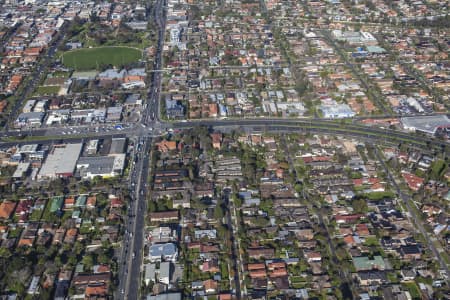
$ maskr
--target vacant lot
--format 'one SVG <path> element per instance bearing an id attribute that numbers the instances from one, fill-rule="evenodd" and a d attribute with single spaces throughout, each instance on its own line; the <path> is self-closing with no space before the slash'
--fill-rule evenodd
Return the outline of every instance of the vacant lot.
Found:
<path id="1" fill-rule="evenodd" d="M 100 47 L 96 48 L 86 48 L 67 52 L 62 55 L 62 61 L 65 66 L 78 70 L 84 70 L 101 69 L 106 66 L 110 65 L 119 68 L 131 63 L 136 62 L 141 58 L 142 54 L 140 50 L 127 47 Z"/>

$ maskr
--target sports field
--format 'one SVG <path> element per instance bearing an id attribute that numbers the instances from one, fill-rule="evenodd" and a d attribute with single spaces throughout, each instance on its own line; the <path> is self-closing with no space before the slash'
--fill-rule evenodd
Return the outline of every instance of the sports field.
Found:
<path id="1" fill-rule="evenodd" d="M 62 61 L 65 66 L 72 68 L 78 71 L 85 70 L 100 69 L 104 66 L 109 65 L 119 68 L 131 63 L 138 61 L 142 56 L 141 51 L 135 48 L 115 46 L 109 47 L 86 48 L 65 52 L 62 56 Z"/>

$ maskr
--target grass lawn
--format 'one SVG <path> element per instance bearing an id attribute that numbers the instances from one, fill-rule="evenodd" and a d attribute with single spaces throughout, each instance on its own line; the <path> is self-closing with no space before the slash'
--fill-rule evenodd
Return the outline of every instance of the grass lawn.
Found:
<path id="1" fill-rule="evenodd" d="M 29 219 L 32 221 L 38 221 L 40 220 L 43 213 L 43 210 L 33 210 L 33 211 L 30 216 Z"/>
<path id="2" fill-rule="evenodd" d="M 19 228 L 12 229 L 8 231 L 8 238 L 18 238 L 20 235 L 22 231 L 22 228 L 18 227 Z"/>
<path id="3" fill-rule="evenodd" d="M 378 239 L 375 237 L 367 237 L 365 240 L 364 245 L 367 246 L 378 246 L 379 244 Z"/>
<path id="4" fill-rule="evenodd" d="M 366 194 L 367 198 L 370 200 L 381 200 L 384 198 L 394 198 L 395 196 L 396 195 L 392 192 L 388 191 L 383 191 L 385 192 L 373 192 Z"/>
<path id="5" fill-rule="evenodd" d="M 86 48 L 65 52 L 62 56 L 62 61 L 65 66 L 72 68 L 78 71 L 85 70 L 99 69 L 103 66 L 112 65 L 119 68 L 131 63 L 136 62 L 142 57 L 141 51 L 137 49 L 125 47 L 116 47 L 111 46 L 111 47 Z"/>
<path id="6" fill-rule="evenodd" d="M 61 87 L 59 86 L 39 86 L 35 92 L 34 94 L 37 95 L 53 95 L 58 93 Z"/>
<path id="7" fill-rule="evenodd" d="M 299 289 L 305 288 L 307 284 L 306 282 L 296 282 L 291 284 L 292 286 L 292 288 Z"/>
<path id="8" fill-rule="evenodd" d="M 419 289 L 415 282 L 411 282 L 409 283 L 404 283 L 403 285 L 407 288 L 411 295 L 411 298 L 414 299 L 421 299 L 421 294 Z"/>
<path id="9" fill-rule="evenodd" d="M 396 273 L 394 272 L 389 272 L 388 274 L 387 272 L 387 277 L 390 282 L 393 283 L 398 283 L 399 281 Z"/>
<path id="10" fill-rule="evenodd" d="M 437 179 L 437 180 L 441 178 L 443 173 L 446 171 L 447 167 L 447 165 L 445 161 L 443 160 L 435 160 L 431 165 L 431 175 L 432 179 Z"/>

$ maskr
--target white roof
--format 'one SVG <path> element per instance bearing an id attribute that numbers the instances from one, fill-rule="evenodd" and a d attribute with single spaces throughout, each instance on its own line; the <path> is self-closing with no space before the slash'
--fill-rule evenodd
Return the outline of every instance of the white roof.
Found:
<path id="1" fill-rule="evenodd" d="M 73 174 L 75 169 L 76 163 L 81 152 L 82 146 L 81 142 L 76 144 L 55 145 L 52 152 L 48 156 L 39 173 L 39 177 L 43 178 L 44 177 L 54 178 L 58 176 L 58 174 Z"/>
<path id="2" fill-rule="evenodd" d="M 437 115 L 433 116 L 426 116 L 404 117 L 400 119 L 405 129 L 410 129 L 417 130 L 428 133 L 434 134 L 438 127 L 450 127 L 450 119 L 445 115 Z"/>

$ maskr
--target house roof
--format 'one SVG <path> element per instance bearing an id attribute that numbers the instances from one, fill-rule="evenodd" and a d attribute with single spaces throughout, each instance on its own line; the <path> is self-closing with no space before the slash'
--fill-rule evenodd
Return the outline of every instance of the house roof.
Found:
<path id="1" fill-rule="evenodd" d="M 205 289 L 206 290 L 216 290 L 218 286 L 218 285 L 217 281 L 211 280 L 213 279 L 209 279 L 203 282 Z"/>
<path id="2" fill-rule="evenodd" d="M 7 219 L 10 217 L 14 210 L 16 206 L 16 203 L 11 201 L 3 201 L 0 205 L 0 218 Z"/>
<path id="3" fill-rule="evenodd" d="M 108 289 L 106 285 L 104 284 L 100 284 L 102 285 L 87 286 L 85 292 L 86 296 L 102 296 L 107 294 L 108 293 Z"/>
<path id="4" fill-rule="evenodd" d="M 96 196 L 91 196 L 87 198 L 87 206 L 95 206 L 96 202 Z"/>
<path id="5" fill-rule="evenodd" d="M 251 263 L 253 264 L 248 264 L 248 266 L 247 267 L 249 271 L 253 270 L 264 269 L 265 271 L 265 265 L 262 263 Z"/>
<path id="6" fill-rule="evenodd" d="M 157 144 L 158 150 L 164 152 L 174 150 L 176 149 L 176 142 L 174 141 L 170 141 L 164 140 Z"/>
<path id="7" fill-rule="evenodd" d="M 150 220 L 152 221 L 156 221 L 164 219 L 178 219 L 179 217 L 178 211 L 176 210 L 174 210 L 172 211 L 156 212 L 150 213 Z"/>
<path id="8" fill-rule="evenodd" d="M 422 185 L 424 181 L 424 179 L 417 176 L 413 174 L 407 172 L 403 172 L 402 175 L 402 176 L 405 180 L 408 186 L 413 190 L 418 190 Z"/>
<path id="9" fill-rule="evenodd" d="M 55 196 L 57 197 L 53 197 L 52 200 L 51 204 L 50 209 L 51 212 L 55 212 L 60 209 L 61 209 L 62 205 L 64 201 L 64 197 L 62 196 Z"/>

